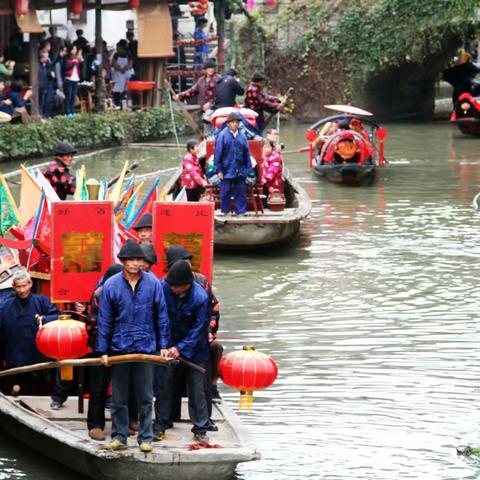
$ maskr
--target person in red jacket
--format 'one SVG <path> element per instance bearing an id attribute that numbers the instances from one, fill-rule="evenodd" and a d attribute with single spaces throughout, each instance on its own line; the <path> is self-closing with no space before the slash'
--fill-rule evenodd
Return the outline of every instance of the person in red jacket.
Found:
<path id="1" fill-rule="evenodd" d="M 283 174 L 283 162 L 282 158 L 275 148 L 274 144 L 269 139 L 264 140 L 263 153 L 263 181 L 269 194 L 277 191 L 283 194 L 284 192 L 284 188 L 282 176 Z"/>
<path id="2" fill-rule="evenodd" d="M 181 177 L 182 183 L 186 188 L 186 194 L 189 202 L 198 202 L 204 190 L 204 188 L 207 184 L 200 164 L 197 156 L 198 142 L 195 140 L 189 140 L 186 145 L 187 151 L 182 163 L 182 172 Z"/>
<path id="3" fill-rule="evenodd" d="M 263 131 L 265 121 L 264 112 L 276 113 L 283 109 L 282 99 L 277 97 L 265 94 L 263 90 L 264 82 L 266 79 L 262 74 L 255 72 L 252 77 L 251 82 L 247 87 L 245 99 L 245 107 L 253 110 L 258 113 L 257 123 L 259 131 Z"/>

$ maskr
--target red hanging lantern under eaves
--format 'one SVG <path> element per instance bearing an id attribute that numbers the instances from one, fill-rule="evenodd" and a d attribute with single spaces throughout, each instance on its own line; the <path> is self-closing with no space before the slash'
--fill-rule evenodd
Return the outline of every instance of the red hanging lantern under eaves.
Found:
<path id="1" fill-rule="evenodd" d="M 15 14 L 20 17 L 27 15 L 29 8 L 29 0 L 15 0 Z"/>
<path id="2" fill-rule="evenodd" d="M 36 345 L 40 352 L 47 357 L 57 359 L 55 360 L 69 359 L 81 357 L 87 354 L 89 350 L 87 343 L 88 337 L 84 323 L 76 320 L 72 320 L 69 315 L 60 315 L 58 320 L 50 322 L 40 327 L 36 336 Z M 61 367 L 62 379 L 73 379 L 73 367 Z"/>
<path id="3" fill-rule="evenodd" d="M 68 5 L 68 9 L 71 15 L 80 16 L 83 10 L 83 0 L 69 0 Z"/>
<path id="4" fill-rule="evenodd" d="M 233 352 L 222 357 L 218 369 L 223 382 L 228 385 L 240 391 L 241 394 L 240 399 L 239 408 L 243 410 L 249 410 L 253 402 L 253 391 L 266 388 L 272 384 L 277 377 L 278 372 L 278 368 L 274 360 L 269 356 L 263 353 L 256 351 L 254 347 L 243 347 L 243 350 Z"/>
<path id="5" fill-rule="evenodd" d="M 130 9 L 138 9 L 140 5 L 140 0 L 129 0 L 129 1 L 128 5 Z"/>

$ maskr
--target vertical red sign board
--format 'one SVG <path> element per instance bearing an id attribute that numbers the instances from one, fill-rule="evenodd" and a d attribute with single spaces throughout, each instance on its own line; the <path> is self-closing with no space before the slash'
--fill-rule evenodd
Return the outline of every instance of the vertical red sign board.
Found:
<path id="1" fill-rule="evenodd" d="M 160 278 L 164 277 L 167 272 L 166 250 L 172 245 L 181 245 L 193 255 L 192 262 L 193 271 L 201 273 L 207 277 L 212 284 L 213 268 L 213 244 L 214 222 L 214 204 L 198 202 L 155 202 L 153 212 L 153 241 L 159 261 L 152 271 Z"/>
<path id="2" fill-rule="evenodd" d="M 104 272 L 113 262 L 113 202 L 92 201 L 70 202 L 64 201 L 52 203 L 52 239 L 51 280 L 51 298 L 53 302 L 62 303 L 78 301 L 83 302 L 89 301 L 96 284 Z"/>

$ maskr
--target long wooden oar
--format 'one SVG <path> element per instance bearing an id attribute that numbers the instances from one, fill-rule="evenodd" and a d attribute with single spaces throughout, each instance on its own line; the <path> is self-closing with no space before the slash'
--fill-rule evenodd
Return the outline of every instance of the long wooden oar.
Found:
<path id="1" fill-rule="evenodd" d="M 165 83 L 170 93 L 172 98 L 180 108 L 187 122 L 191 127 L 195 133 L 199 140 L 204 140 L 204 136 L 197 123 L 181 101 L 174 99 L 177 94 L 173 89 L 169 82 L 165 79 Z"/>
<path id="2" fill-rule="evenodd" d="M 126 174 L 130 173 L 140 165 L 140 163 L 138 162 L 133 162 L 127 169 L 125 173 Z M 121 175 L 122 174 L 119 174 L 114 177 L 108 182 L 108 186 L 109 188 L 111 187 L 120 179 Z"/>
<path id="3" fill-rule="evenodd" d="M 0 372 L 0 377 L 37 371 L 47 369 L 58 368 L 64 366 L 84 367 L 85 366 L 104 366 L 101 362 L 100 358 L 83 358 L 81 359 L 71 359 L 48 362 L 44 362 L 25 366 L 8 369 Z M 175 359 L 165 359 L 157 355 L 139 354 L 124 354 L 126 355 L 108 356 L 108 365 L 118 363 L 146 362 L 167 365 L 175 364 Z M 205 369 L 179 356 L 178 361 L 202 373 L 206 373 Z"/>

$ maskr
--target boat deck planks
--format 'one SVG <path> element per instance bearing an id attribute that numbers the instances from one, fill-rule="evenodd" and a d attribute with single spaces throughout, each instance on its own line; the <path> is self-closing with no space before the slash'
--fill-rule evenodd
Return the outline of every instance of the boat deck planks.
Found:
<path id="1" fill-rule="evenodd" d="M 80 414 L 77 410 L 78 401 L 77 397 L 70 397 L 60 410 L 51 410 L 49 406 L 51 401 L 49 397 L 19 396 L 17 400 L 43 417 L 65 428 L 81 441 L 87 441 L 102 446 L 104 442 L 93 441 L 88 435 L 86 420 L 86 413 L 88 409 L 88 400 L 85 400 L 85 414 Z M 192 426 L 189 421 L 187 400 L 183 399 L 182 406 L 181 421 L 175 423 L 174 428 L 168 430 L 165 440 L 153 443 L 155 448 L 173 448 L 184 449 L 194 441 L 190 430 Z M 212 418 L 219 428 L 219 432 L 209 432 L 210 442 L 218 444 L 225 448 L 236 448 L 240 446 L 238 439 L 230 425 L 226 423 L 223 415 L 216 404 L 212 405 Z M 111 432 L 110 412 L 106 409 L 106 425 L 105 430 L 108 439 Z M 128 440 L 129 447 L 137 447 L 136 437 L 132 436 Z"/>

